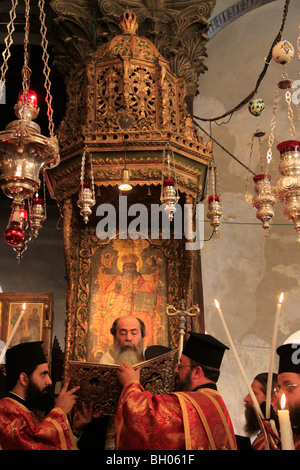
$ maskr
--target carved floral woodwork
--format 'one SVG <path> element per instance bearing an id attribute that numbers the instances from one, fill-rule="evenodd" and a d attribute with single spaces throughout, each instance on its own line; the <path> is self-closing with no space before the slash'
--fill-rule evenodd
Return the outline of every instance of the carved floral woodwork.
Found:
<path id="1" fill-rule="evenodd" d="M 114 416 L 116 412 L 118 401 L 122 388 L 118 376 L 118 365 L 101 365 L 93 363 L 85 363 L 84 367 L 80 361 L 69 361 L 67 366 L 68 368 L 68 377 L 71 377 L 70 387 L 80 386 L 77 403 L 88 406 L 92 404 L 94 413 L 102 413 L 103 415 Z M 173 372 L 178 359 L 176 349 L 158 357 L 147 360 L 133 367 L 140 370 L 140 383 L 145 389 L 152 394 L 164 394 L 172 392 L 174 388 L 174 376 Z"/>
<path id="2" fill-rule="evenodd" d="M 209 39 L 207 34 L 210 24 L 208 20 L 211 17 L 216 0 L 160 0 L 152 1 L 144 0 L 84 0 L 53 0 L 49 3 L 56 15 L 54 33 L 58 38 L 56 52 L 56 65 L 65 75 L 69 75 L 76 67 L 80 67 L 91 53 L 110 40 L 119 33 L 119 18 L 128 7 L 137 16 L 139 24 L 139 34 L 149 39 L 170 65 L 171 71 L 177 76 L 181 75 L 185 78 L 191 97 L 195 94 L 199 75 L 207 70 L 203 59 L 207 56 L 206 49 L 206 43 Z"/>

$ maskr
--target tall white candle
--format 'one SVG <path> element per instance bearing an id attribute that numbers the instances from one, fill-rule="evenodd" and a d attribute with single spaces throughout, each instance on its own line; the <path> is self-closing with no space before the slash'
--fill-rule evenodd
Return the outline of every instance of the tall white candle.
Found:
<path id="1" fill-rule="evenodd" d="M 26 308 L 26 304 L 24 302 L 23 307 L 23 308 L 19 316 L 16 321 L 8 339 L 2 351 L 0 359 L 0 364 L 1 364 L 8 348 L 19 325 L 20 322 L 25 313 Z"/>
<path id="2" fill-rule="evenodd" d="M 255 396 L 252 388 L 248 381 L 240 360 L 234 345 L 222 313 L 219 302 L 215 299 L 215 305 L 219 314 L 221 320 L 226 334 L 231 348 L 236 360 L 237 364 L 239 368 L 246 385 L 248 389 L 248 391 L 252 399 L 253 405 L 258 415 L 262 417 L 263 419 L 263 414 L 257 400 Z"/>
<path id="3" fill-rule="evenodd" d="M 268 375 L 267 387 L 266 398 L 266 420 L 270 419 L 271 409 L 271 394 L 272 382 L 274 362 L 276 343 L 278 328 L 279 320 L 279 316 L 281 308 L 284 295 L 285 294 L 281 293 L 277 306 L 274 323 L 273 333 L 271 346 L 270 359 Z"/>
<path id="4" fill-rule="evenodd" d="M 281 400 L 281 408 L 278 412 L 278 416 L 280 428 L 281 450 L 295 450 L 293 436 L 290 419 L 289 411 L 285 409 L 284 410 L 285 406 L 286 399 L 285 394 L 283 394 Z"/>

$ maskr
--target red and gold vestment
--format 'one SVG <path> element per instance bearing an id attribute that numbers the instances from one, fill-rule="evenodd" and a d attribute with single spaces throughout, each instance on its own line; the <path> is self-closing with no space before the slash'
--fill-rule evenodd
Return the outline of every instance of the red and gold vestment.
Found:
<path id="1" fill-rule="evenodd" d="M 270 430 L 271 431 L 267 431 L 264 433 L 260 433 L 257 437 L 253 442 L 252 445 L 252 449 L 255 450 L 280 450 L 280 439 Z"/>
<path id="2" fill-rule="evenodd" d="M 294 433 L 294 438 L 295 450 L 300 450 L 300 437 L 299 435 L 295 435 Z"/>
<path id="3" fill-rule="evenodd" d="M 41 420 L 25 406 L 12 398 L 8 397 L 0 400 L 0 444 L 3 450 L 77 450 L 77 445 L 66 414 L 59 408 L 55 408 Z"/>
<path id="4" fill-rule="evenodd" d="M 202 388 L 189 392 L 176 392 L 165 395 L 152 395 L 147 391 L 136 381 L 131 381 L 123 388 L 120 398 L 116 415 L 115 429 L 116 445 L 116 450 L 236 450 L 236 441 L 231 420 L 228 411 L 220 394 L 212 388 Z"/>

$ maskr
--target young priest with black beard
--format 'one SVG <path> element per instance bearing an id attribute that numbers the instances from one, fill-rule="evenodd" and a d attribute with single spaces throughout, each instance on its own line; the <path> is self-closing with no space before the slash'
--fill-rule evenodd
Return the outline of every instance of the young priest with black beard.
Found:
<path id="1" fill-rule="evenodd" d="M 0 445 L 3 450 L 78 450 L 67 416 L 76 401 L 76 392 L 79 387 L 68 390 L 69 380 L 65 382 L 54 406 L 54 399 L 52 389 L 52 383 L 46 358 L 42 348 L 42 342 L 28 342 L 13 347 L 7 350 L 6 357 L 6 376 L 8 396 L 0 400 Z"/>

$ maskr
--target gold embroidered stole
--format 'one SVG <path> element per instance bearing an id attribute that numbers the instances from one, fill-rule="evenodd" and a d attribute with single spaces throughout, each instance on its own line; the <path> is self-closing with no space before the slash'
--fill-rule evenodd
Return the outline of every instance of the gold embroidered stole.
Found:
<path id="1" fill-rule="evenodd" d="M 57 419 L 51 417 L 51 416 L 47 415 L 43 420 L 50 423 L 55 427 L 57 431 L 61 449 L 64 450 L 71 450 L 66 442 L 65 431 L 62 426 Z M 40 424 L 40 422 L 35 414 L 29 410 L 26 406 L 11 397 L 6 397 L 6 399 L 12 402 L 17 404 L 22 410 L 30 416 L 33 422 L 36 426 Z M 67 431 L 70 437 L 71 445 L 71 449 L 78 450 L 76 441 L 70 426 L 68 419 L 66 419 L 66 425 Z M 63 411 L 55 408 L 51 410 L 57 410 L 59 414 Z"/>
<path id="2" fill-rule="evenodd" d="M 210 427 L 207 421 L 206 417 L 199 404 L 190 394 L 186 393 L 178 392 L 173 393 L 177 396 L 182 410 L 185 439 L 186 450 L 191 450 L 191 440 L 190 427 L 188 413 L 185 399 L 188 400 L 194 407 L 197 412 L 205 430 L 209 443 L 211 449 L 216 451 L 216 446 L 212 435 Z M 236 447 L 231 433 L 225 416 L 223 411 L 219 403 L 211 394 L 218 394 L 218 391 L 210 390 L 209 394 L 202 389 L 200 393 L 205 395 L 212 402 L 216 409 L 222 422 L 230 444 L 231 449 L 236 449 Z"/>

